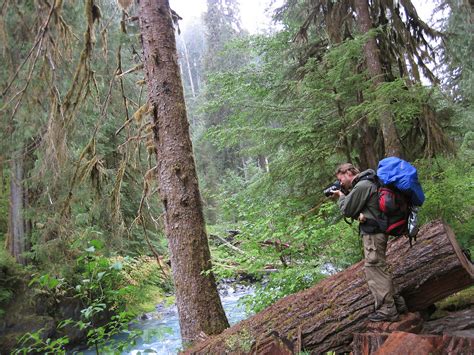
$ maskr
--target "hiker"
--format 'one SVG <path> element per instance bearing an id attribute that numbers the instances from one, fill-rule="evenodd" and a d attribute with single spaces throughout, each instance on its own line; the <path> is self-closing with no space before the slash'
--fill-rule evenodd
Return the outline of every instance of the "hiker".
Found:
<path id="1" fill-rule="evenodd" d="M 363 242 L 365 260 L 364 269 L 368 286 L 375 300 L 375 312 L 368 316 L 369 320 L 374 322 L 387 321 L 392 322 L 398 320 L 399 314 L 407 312 L 407 308 L 404 299 L 395 292 L 390 271 L 386 262 L 386 253 L 388 237 L 385 233 L 381 232 L 378 221 L 382 219 L 382 213 L 379 208 L 377 186 L 374 182 L 375 171 L 371 169 L 361 172 L 350 163 L 346 163 L 339 166 L 336 171 L 336 176 L 341 185 L 341 190 L 334 191 L 333 196 L 337 196 L 339 208 L 345 217 L 349 217 L 359 221 L 360 232 Z M 348 191 L 347 197 L 343 191 Z"/>

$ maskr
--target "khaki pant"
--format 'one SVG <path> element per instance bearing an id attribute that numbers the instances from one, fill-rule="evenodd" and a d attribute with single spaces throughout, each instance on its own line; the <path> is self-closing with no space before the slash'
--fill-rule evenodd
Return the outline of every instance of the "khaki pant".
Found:
<path id="1" fill-rule="evenodd" d="M 367 235 L 362 236 L 363 240 L 365 261 L 365 273 L 369 288 L 375 300 L 375 309 L 378 313 L 389 316 L 397 315 L 397 308 L 401 309 L 406 306 L 403 298 L 396 293 L 394 288 L 390 271 L 386 262 L 386 250 L 388 237 L 382 233 Z"/>

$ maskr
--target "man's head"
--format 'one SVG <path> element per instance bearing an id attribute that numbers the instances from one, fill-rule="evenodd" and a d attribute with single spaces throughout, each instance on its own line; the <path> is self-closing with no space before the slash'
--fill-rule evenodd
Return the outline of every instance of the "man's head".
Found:
<path id="1" fill-rule="evenodd" d="M 359 170 L 349 163 L 345 163 L 340 165 L 337 167 L 335 175 L 340 182 L 342 186 L 345 190 L 349 190 L 352 186 L 352 182 L 358 173 L 359 175 Z"/>

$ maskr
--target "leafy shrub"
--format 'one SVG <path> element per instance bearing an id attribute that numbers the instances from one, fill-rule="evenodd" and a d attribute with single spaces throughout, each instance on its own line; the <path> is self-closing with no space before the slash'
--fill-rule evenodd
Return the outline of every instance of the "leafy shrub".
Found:
<path id="1" fill-rule="evenodd" d="M 474 168 L 472 164 L 467 161 L 457 159 L 443 158 L 438 158 L 434 160 L 419 161 L 417 165 L 420 167 L 420 179 L 426 196 L 426 200 L 420 211 L 420 219 L 422 223 L 439 218 L 443 220 L 452 227 L 460 244 L 474 253 L 474 244 L 472 238 L 472 234 L 474 230 Z"/>
<path id="2" fill-rule="evenodd" d="M 44 339 L 42 335 L 43 328 L 37 331 L 32 333 L 26 333 L 17 341 L 22 347 L 15 349 L 12 353 L 12 355 L 39 354 L 37 353 L 48 354 L 66 354 L 65 347 L 69 342 L 69 338 L 65 336 L 57 339 Z"/>
<path id="3" fill-rule="evenodd" d="M 164 275 L 164 271 L 158 266 L 156 259 L 148 256 L 140 256 L 135 258 L 125 257 L 115 257 L 111 259 L 116 263 L 120 263 L 122 266 L 120 273 L 123 278 L 124 286 L 129 285 L 133 286 L 130 293 L 124 295 L 128 310 L 134 313 L 148 312 L 153 310 L 163 297 L 163 294 L 171 292 L 173 288 L 172 280 L 170 275 Z"/>
<path id="4" fill-rule="evenodd" d="M 233 251 L 231 247 L 222 244 L 213 250 L 214 271 L 218 276 L 229 277 L 236 271 L 252 275 L 261 282 L 257 283 L 255 295 L 247 297 L 245 301 L 248 311 L 258 312 L 283 297 L 309 287 L 329 273 L 345 268 L 363 257 L 357 229 L 348 225 L 341 219 L 339 210 L 333 202 L 324 203 L 315 209 L 309 209 L 307 204 L 294 199 L 280 199 L 263 193 L 256 195 L 245 191 L 231 194 L 225 201 L 224 210 L 230 210 L 241 221 L 232 225 L 242 232 L 231 240 L 231 244 L 237 245 L 240 252 Z M 266 277 L 261 277 L 270 268 L 275 270 Z M 225 228 L 212 227 L 212 231 L 221 230 Z"/>
<path id="5" fill-rule="evenodd" d="M 144 285 L 156 285 L 162 280 L 154 275 L 159 274 L 149 258 L 132 259 L 128 258 L 106 258 L 100 253 L 104 245 L 99 240 L 91 240 L 87 248 L 77 257 L 74 272 L 74 277 L 66 278 L 59 278 L 47 273 L 34 277 L 30 283 L 37 285 L 57 297 L 68 294 L 78 298 L 83 302 L 80 320 L 68 319 L 61 322 L 58 328 L 70 325 L 86 331 L 88 345 L 95 347 L 97 353 L 101 351 L 107 352 L 126 349 L 129 345 L 134 343 L 136 338 L 141 336 L 142 331 L 138 330 L 129 331 L 129 324 L 136 318 L 136 312 L 128 310 L 130 301 L 133 305 L 147 297 L 142 294 L 145 289 Z M 56 339 L 44 339 L 40 331 L 25 334 L 20 341 L 20 348 L 16 350 L 17 354 L 34 352 L 57 353 L 64 353 L 64 348 L 69 341 L 67 336 Z M 112 342 L 112 337 L 123 332 L 128 334 L 127 341 Z"/>
<path id="6" fill-rule="evenodd" d="M 258 284 L 254 295 L 245 296 L 243 301 L 246 307 L 247 313 L 255 313 L 261 311 L 285 296 L 289 295 L 310 287 L 322 279 L 324 276 L 316 265 L 305 265 L 301 266 L 283 269 L 271 274 L 260 283 Z"/>

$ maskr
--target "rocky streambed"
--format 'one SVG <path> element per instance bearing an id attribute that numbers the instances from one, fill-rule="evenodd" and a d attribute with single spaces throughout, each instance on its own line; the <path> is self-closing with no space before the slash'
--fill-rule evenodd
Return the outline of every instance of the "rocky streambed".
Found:
<path id="1" fill-rule="evenodd" d="M 145 336 L 137 341 L 137 344 L 123 354 L 136 354 L 147 353 L 167 355 L 170 354 L 176 354 L 182 347 L 177 309 L 175 305 L 167 306 L 163 304 L 158 304 L 154 312 L 144 314 L 141 318 L 132 328 L 143 330 Z M 232 325 L 247 317 L 244 307 L 239 301 L 242 297 L 253 293 L 253 286 L 230 283 L 224 283 L 219 286 L 219 292 L 223 306 L 230 324 Z M 77 349 L 75 351 L 71 351 L 70 354 L 80 354 L 91 355 L 96 354 L 94 349 L 81 350 Z M 120 335 L 113 340 L 127 340 L 126 335 Z M 148 339 L 147 334 L 151 334 Z"/>

